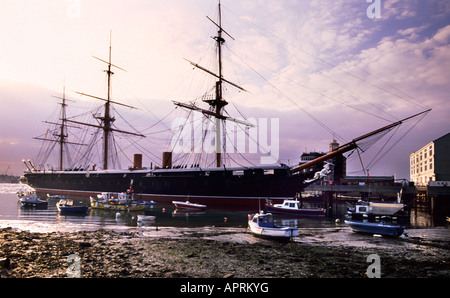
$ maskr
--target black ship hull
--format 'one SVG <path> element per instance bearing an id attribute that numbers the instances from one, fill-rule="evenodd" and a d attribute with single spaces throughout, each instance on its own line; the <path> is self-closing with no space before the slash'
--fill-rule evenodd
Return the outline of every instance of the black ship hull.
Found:
<path id="1" fill-rule="evenodd" d="M 93 195 L 103 192 L 111 192 L 118 193 L 126 191 L 131 183 L 138 199 L 147 200 L 153 200 L 161 202 L 170 202 L 174 200 L 190 200 L 201 204 L 231 207 L 249 207 L 256 208 L 262 204 L 265 199 L 280 200 L 294 197 L 296 193 L 300 192 L 305 188 L 304 180 L 307 178 L 304 173 L 292 174 L 288 167 L 277 167 L 273 168 L 255 167 L 256 168 L 204 169 L 197 168 L 191 169 L 175 169 L 146 171 L 142 170 L 132 171 L 95 171 L 91 172 L 79 171 L 31 172 L 26 172 L 22 178 L 22 183 L 26 184 L 38 191 L 53 194 L 78 195 Z"/>

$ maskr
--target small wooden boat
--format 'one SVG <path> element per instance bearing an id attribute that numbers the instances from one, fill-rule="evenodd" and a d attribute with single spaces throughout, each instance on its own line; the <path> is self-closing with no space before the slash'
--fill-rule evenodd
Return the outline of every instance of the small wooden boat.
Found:
<path id="1" fill-rule="evenodd" d="M 88 212 L 89 208 L 88 206 L 74 206 L 73 201 L 71 200 L 67 200 L 61 199 L 56 205 L 58 211 L 62 214 L 85 214 Z"/>
<path id="2" fill-rule="evenodd" d="M 398 237 L 402 235 L 405 228 L 404 226 L 396 225 L 388 225 L 382 222 L 378 223 L 364 222 L 361 221 L 345 220 L 345 223 L 349 225 L 351 229 L 355 232 L 365 233 L 372 234 L 378 234 L 387 236 Z"/>
<path id="3" fill-rule="evenodd" d="M 35 192 L 22 192 L 17 194 L 22 207 L 29 208 L 47 208 L 48 206 L 48 202 L 39 198 Z"/>
<path id="4" fill-rule="evenodd" d="M 264 213 L 264 211 L 260 211 L 260 212 L 249 216 L 248 225 L 249 229 L 253 235 L 275 239 L 283 240 L 287 240 L 298 235 L 298 229 L 296 228 L 281 226 L 277 226 L 274 224 L 273 215 L 270 213 Z"/>
<path id="5" fill-rule="evenodd" d="M 284 200 L 283 204 L 274 204 L 270 201 L 266 202 L 265 207 L 267 212 L 282 214 L 296 215 L 305 216 L 325 216 L 326 214 L 325 210 L 322 208 L 313 209 L 315 208 L 301 208 L 301 202 L 297 200 Z"/>
<path id="6" fill-rule="evenodd" d="M 106 210 L 125 211 L 141 211 L 145 209 L 145 204 L 141 204 L 136 201 L 134 201 L 130 195 L 126 193 L 120 193 L 116 196 L 112 193 L 104 192 L 96 196 L 98 198 L 90 197 L 91 208 L 96 209 Z"/>
<path id="7" fill-rule="evenodd" d="M 176 208 L 183 209 L 187 209 L 200 211 L 204 210 L 207 206 L 207 205 L 198 204 L 196 203 L 192 203 L 188 201 L 184 202 L 180 201 L 172 201 Z"/>

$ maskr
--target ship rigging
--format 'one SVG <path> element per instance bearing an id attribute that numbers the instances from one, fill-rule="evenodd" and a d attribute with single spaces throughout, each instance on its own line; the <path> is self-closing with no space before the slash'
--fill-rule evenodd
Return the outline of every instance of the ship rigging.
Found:
<path id="1" fill-rule="evenodd" d="M 65 91 L 63 92 L 59 130 L 54 139 L 40 138 L 36 139 L 60 143 L 60 159 L 58 171 L 47 171 L 36 168 L 30 161 L 22 181 L 39 191 L 54 193 L 94 194 L 99 191 L 114 192 L 123 192 L 132 180 L 136 192 L 142 199 L 171 201 L 189 197 L 200 203 L 234 206 L 245 205 L 257 206 L 259 199 L 281 200 L 292 197 L 306 186 L 314 174 L 309 168 L 349 152 L 365 150 L 359 144 L 367 139 L 384 134 L 399 126 L 409 120 L 426 115 L 430 110 L 419 113 L 388 125 L 356 138 L 349 142 L 332 150 L 324 156 L 300 165 L 291 167 L 284 164 L 265 166 L 252 166 L 226 167 L 223 161 L 224 138 L 221 122 L 230 121 L 246 126 L 252 127 L 253 123 L 228 116 L 223 112 L 228 104 L 223 94 L 225 83 L 242 92 L 248 92 L 245 88 L 225 78 L 222 63 L 222 47 L 225 42 L 224 35 L 233 38 L 222 26 L 221 5 L 219 0 L 217 22 L 207 17 L 217 29 L 217 36 L 213 37 L 216 43 L 218 72 L 211 71 L 197 63 L 186 59 L 191 65 L 216 79 L 213 96 L 203 98 L 203 102 L 209 104 L 209 109 L 204 109 L 192 103 L 173 102 L 176 107 L 198 112 L 207 117 L 212 117 L 215 123 L 215 168 L 198 166 L 187 169 L 173 167 L 171 160 L 172 152 L 167 152 L 160 167 L 145 169 L 138 165 L 128 170 L 112 170 L 110 159 L 114 132 L 141 138 L 147 137 L 143 133 L 122 130 L 114 126 L 115 118 L 112 114 L 112 105 L 118 105 L 131 109 L 136 107 L 111 100 L 111 78 L 114 73 L 113 68 L 126 71 L 122 68 L 112 64 L 112 47 L 110 34 L 109 57 L 107 61 L 94 56 L 96 60 L 106 63 L 107 87 L 106 98 L 79 92 L 77 94 L 104 101 L 103 114 L 94 116 L 98 123 L 89 123 L 68 118 L 65 110 L 66 106 Z M 68 141 L 67 127 L 69 123 L 78 126 L 92 127 L 102 132 L 103 149 L 102 153 L 103 169 L 99 170 L 94 167 L 84 167 L 77 171 L 65 171 L 63 164 L 64 147 L 68 144 L 87 146 L 82 143 Z M 88 145 L 88 153 L 93 147 Z"/>

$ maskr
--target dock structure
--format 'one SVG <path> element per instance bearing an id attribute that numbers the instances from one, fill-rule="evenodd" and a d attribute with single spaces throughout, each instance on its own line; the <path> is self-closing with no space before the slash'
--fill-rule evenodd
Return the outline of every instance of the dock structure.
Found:
<path id="1" fill-rule="evenodd" d="M 403 194 L 416 195 L 419 193 L 418 189 L 414 186 L 402 186 L 401 184 L 395 185 L 349 185 L 329 184 L 324 185 L 311 185 L 305 188 L 305 191 L 317 191 L 337 193 L 366 193 L 384 195 L 395 195 L 402 190 Z"/>
<path id="2" fill-rule="evenodd" d="M 356 200 L 360 199 L 367 200 L 387 199 L 387 201 L 397 199 L 397 194 L 401 193 L 401 197 L 408 209 L 417 207 L 418 204 L 426 204 L 433 210 L 448 216 L 450 213 L 450 187 L 446 186 L 435 186 L 431 185 L 423 186 L 417 186 L 412 183 L 394 183 L 393 178 L 391 184 L 385 180 L 371 178 L 370 183 L 364 182 L 360 179 L 354 179 L 352 184 L 347 182 L 336 184 L 337 183 L 329 184 L 331 183 L 312 184 L 306 187 L 304 191 L 313 192 L 322 192 L 322 196 L 324 207 L 327 211 L 327 216 L 332 216 L 334 201 L 339 200 L 343 197 L 347 200 L 351 199 Z"/>

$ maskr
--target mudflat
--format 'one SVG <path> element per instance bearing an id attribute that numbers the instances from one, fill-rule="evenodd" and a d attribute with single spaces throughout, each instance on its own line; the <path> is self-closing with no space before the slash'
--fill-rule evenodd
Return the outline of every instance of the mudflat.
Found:
<path id="1" fill-rule="evenodd" d="M 78 262 L 79 276 L 83 278 L 139 278 L 148 277 L 171 278 L 185 277 L 192 278 L 221 278 L 225 277 L 248 278 L 365 278 L 368 266 L 367 257 L 375 252 L 373 248 L 338 245 L 312 245 L 296 241 L 287 243 L 268 241 L 258 241 L 247 243 L 210 239 L 197 235 L 181 238 L 146 237 L 134 232 L 117 232 L 104 230 L 71 232 L 34 233 L 5 228 L 0 230 L 0 277 L 15 278 L 40 277 L 52 277 L 63 278 L 68 276 L 73 268 L 74 260 Z M 434 253 L 426 254 L 427 247 L 422 247 L 416 251 L 410 248 L 407 254 L 402 246 L 376 251 L 381 261 L 381 276 L 393 278 L 414 278 L 418 277 L 433 278 L 450 278 L 450 250 L 447 243 L 430 246 Z M 220 236 L 220 230 L 214 232 Z M 414 238 L 410 241 L 414 246 Z"/>

